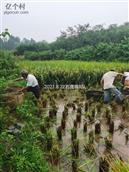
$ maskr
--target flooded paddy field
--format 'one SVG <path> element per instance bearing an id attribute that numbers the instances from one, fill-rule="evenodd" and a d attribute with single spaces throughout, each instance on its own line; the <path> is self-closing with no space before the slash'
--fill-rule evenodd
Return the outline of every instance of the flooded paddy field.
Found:
<path id="1" fill-rule="evenodd" d="M 87 100 L 87 99 L 83 90 L 61 90 L 53 91 L 43 91 L 42 102 L 43 105 L 41 109 L 41 113 L 44 117 L 44 121 L 41 127 L 42 132 L 48 132 L 49 138 L 48 136 L 47 145 L 48 153 L 46 153 L 46 158 L 50 161 L 53 166 L 56 166 L 59 171 L 64 171 L 71 172 L 82 171 L 89 172 L 87 171 L 96 172 L 109 172 L 112 168 L 118 171 L 117 166 L 114 165 L 113 161 L 118 161 L 121 163 L 128 163 L 129 157 L 129 109 L 128 100 L 121 105 L 119 105 L 115 102 L 111 102 L 111 104 L 105 104 L 101 101 L 94 101 L 92 98 Z"/>

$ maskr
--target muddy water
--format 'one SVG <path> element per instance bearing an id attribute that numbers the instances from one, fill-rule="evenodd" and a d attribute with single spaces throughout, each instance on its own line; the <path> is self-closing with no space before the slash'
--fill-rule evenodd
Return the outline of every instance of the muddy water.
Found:
<path id="1" fill-rule="evenodd" d="M 105 138 L 107 137 L 111 139 L 112 141 L 113 148 L 111 150 L 112 153 L 117 155 L 118 153 L 122 158 L 122 159 L 127 161 L 129 158 L 129 141 L 127 142 L 126 143 L 125 134 L 125 130 L 129 132 L 129 128 L 127 127 L 126 129 L 122 130 L 118 130 L 120 123 L 122 122 L 128 126 L 129 124 L 127 120 L 123 121 L 120 116 L 121 112 L 121 108 L 119 106 L 117 112 L 115 112 L 115 116 L 113 116 L 113 120 L 115 124 L 115 131 L 113 135 L 109 135 L 108 129 L 108 125 L 106 124 L 106 120 L 103 116 L 104 110 L 103 106 L 102 109 L 101 115 L 100 115 L 96 117 L 96 121 L 98 118 L 101 122 L 101 133 L 98 137 L 94 135 L 95 139 L 94 142 L 95 152 L 96 152 L 94 156 L 90 156 L 84 151 L 84 147 L 88 142 L 89 137 L 88 134 L 90 131 L 94 131 L 95 125 L 94 123 L 88 125 L 88 129 L 87 134 L 83 134 L 83 128 L 84 122 L 86 119 L 84 115 L 85 113 L 84 109 L 84 105 L 86 100 L 84 96 L 78 91 L 73 91 L 69 90 L 71 91 L 65 91 L 65 96 L 66 97 L 62 98 L 57 97 L 56 102 L 56 106 L 58 107 L 57 118 L 56 124 L 55 124 L 53 128 L 56 135 L 56 128 L 61 125 L 62 114 L 65 105 L 70 102 L 75 102 L 73 101 L 78 100 L 80 101 L 78 102 L 82 104 L 82 114 L 81 123 L 77 130 L 77 137 L 79 140 L 79 159 L 77 160 L 78 164 L 78 166 L 83 166 L 81 169 L 87 172 L 89 171 L 92 172 L 98 172 L 98 157 L 104 154 L 106 148 L 105 147 Z M 77 114 L 76 110 L 75 111 L 71 108 L 69 108 L 68 113 L 65 132 L 63 132 L 63 140 L 61 144 L 60 142 L 60 148 L 63 155 L 62 155 L 60 164 L 60 168 L 64 171 L 71 172 L 71 162 L 72 158 L 71 153 L 71 130 L 73 127 L 73 122 L 76 118 L 76 114 Z M 76 109 L 78 106 L 76 103 Z"/>

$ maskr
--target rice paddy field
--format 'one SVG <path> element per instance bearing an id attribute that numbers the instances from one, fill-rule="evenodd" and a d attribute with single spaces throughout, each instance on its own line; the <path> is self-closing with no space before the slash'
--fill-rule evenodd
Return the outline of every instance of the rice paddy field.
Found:
<path id="1" fill-rule="evenodd" d="M 114 102 L 109 105 L 104 105 L 102 99 L 95 101 L 92 98 L 87 100 L 84 90 L 69 90 L 61 89 L 53 91 L 53 90 L 49 88 L 43 92 L 43 97 L 49 97 L 46 101 L 44 109 L 42 109 L 48 124 L 44 121 L 41 131 L 44 132 L 45 126 L 48 125 L 48 130 L 50 130 L 50 137 L 48 140 L 48 149 L 53 155 L 48 157 L 49 161 L 60 171 L 75 172 L 81 171 L 86 172 L 90 171 L 95 172 L 107 172 L 111 171 L 128 172 L 129 168 L 128 164 L 129 162 L 129 145 L 128 141 L 129 133 L 129 128 L 128 99 L 125 105 L 118 105 Z M 100 80 L 104 72 L 112 69 L 120 72 L 129 71 L 129 63 L 111 62 L 89 62 L 67 61 L 20 61 L 19 66 L 28 70 L 36 75 L 42 84 L 52 85 L 56 86 L 57 85 L 84 84 L 86 89 L 101 90 Z M 121 86 L 121 78 L 118 78 L 117 86 Z M 56 87 L 49 87 L 52 88 Z"/>
<path id="2" fill-rule="evenodd" d="M 129 124 L 128 107 L 129 109 L 128 100 L 125 105 L 118 106 L 114 101 L 109 105 L 104 105 L 102 101 L 96 101 L 92 99 L 87 99 L 83 90 L 60 90 L 52 91 L 49 90 L 44 92 L 42 96 L 48 97 L 42 112 L 44 115 L 44 121 L 41 125 L 41 130 L 43 133 L 49 131 L 49 137 L 47 141 L 47 147 L 48 151 L 46 155 L 47 159 L 51 162 L 52 168 L 57 167 L 57 171 L 78 172 L 117 172 L 129 172 L 129 167 L 128 165 L 129 161 L 129 140 L 127 139 L 129 132 Z"/>
<path id="3" fill-rule="evenodd" d="M 128 71 L 129 69 L 129 63 L 113 62 L 92 62 L 72 61 L 20 61 L 19 64 L 22 69 L 26 69 L 35 74 L 43 84 L 49 84 L 54 85 L 59 84 L 83 84 L 88 87 L 95 86 L 96 88 L 100 84 L 100 80 L 104 72 L 113 69 L 120 72 Z"/>
<path id="4" fill-rule="evenodd" d="M 103 71 L 111 69 L 118 70 L 120 71 L 129 69 L 129 63 L 117 62 L 92 62 L 74 61 L 66 61 L 62 60 L 44 61 L 32 61 L 22 60 L 24 61 L 19 61 L 20 66 L 39 71 L 42 70 L 47 71 L 45 70 L 64 71 L 75 71 L 73 72 L 80 70 L 80 71 L 82 70 L 90 72 L 96 72 Z"/>
<path id="5" fill-rule="evenodd" d="M 112 99 L 109 104 L 103 104 L 103 95 L 96 97 L 86 97 L 86 91 L 93 90 L 103 93 L 100 84 L 100 80 L 104 72 L 113 69 L 117 71 L 122 72 L 129 70 L 129 64 L 127 63 L 114 62 L 110 63 L 104 62 L 88 62 L 66 61 L 30 61 L 20 60 L 17 62 L 21 70 L 22 69 L 27 69 L 31 73 L 35 74 L 41 86 L 41 97 L 40 102 L 37 102 L 31 93 L 25 92 L 18 92 L 22 87 L 22 86 L 11 84 L 5 90 L 6 96 L 0 101 L 4 111 L 1 121 L 3 134 L 1 139 L 4 143 L 5 151 L 3 151 L 3 156 L 6 160 L 2 165 L 2 172 L 22 171 L 53 172 L 129 172 L 129 98 L 126 99 L 123 104 L 119 104 Z M 55 89 L 57 85 L 84 85 L 84 89 L 69 89 L 65 87 L 61 88 Z M 116 83 L 118 87 L 122 87 L 121 78 L 118 78 Z M 3 124 L 3 115 L 5 120 Z M 7 133 L 5 138 L 5 129 Z"/>

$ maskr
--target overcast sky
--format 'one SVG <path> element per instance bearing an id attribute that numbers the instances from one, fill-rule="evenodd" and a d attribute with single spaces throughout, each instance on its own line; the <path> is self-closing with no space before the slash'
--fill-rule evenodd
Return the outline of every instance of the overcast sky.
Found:
<path id="1" fill-rule="evenodd" d="M 78 0 L 76 0 L 73 2 L 26 2 L 25 5 L 25 10 L 29 12 L 29 14 L 4 14 L 5 10 L 5 6 L 9 0 L 5 0 L 2 4 L 2 26 L 3 30 L 7 27 L 11 33 L 16 36 L 18 36 L 21 38 L 32 38 L 38 41 L 45 40 L 50 42 L 56 39 L 56 37 L 60 35 L 60 30 L 64 30 L 69 26 L 73 26 L 79 24 L 91 23 L 89 24 L 92 26 L 98 24 L 105 24 L 105 27 L 106 26 L 110 24 L 123 24 L 123 23 L 128 21 L 128 3 L 127 1 L 119 2 L 117 2 L 121 0 L 115 0 L 111 2 L 74 2 Z M 10 3 L 13 5 L 13 2 Z M 22 1 L 18 1 L 16 2 L 20 2 Z"/>

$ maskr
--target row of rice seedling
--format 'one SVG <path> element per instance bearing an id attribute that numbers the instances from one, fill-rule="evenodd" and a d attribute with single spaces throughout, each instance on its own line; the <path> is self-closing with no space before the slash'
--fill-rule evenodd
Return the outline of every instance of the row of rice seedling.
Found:
<path id="1" fill-rule="evenodd" d="M 127 63 L 114 62 L 110 63 L 104 62 L 91 62 L 71 61 L 19 61 L 19 64 L 21 68 L 23 68 L 27 69 L 31 72 L 35 74 L 39 79 L 40 82 L 41 80 L 41 84 L 49 84 L 53 85 L 70 84 L 83 84 L 87 86 L 95 86 L 99 85 L 100 80 L 103 73 L 109 70 L 113 69 L 120 72 L 127 71 L 129 68 L 129 64 Z"/>

